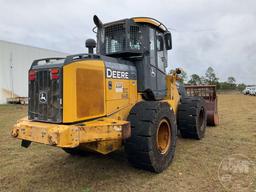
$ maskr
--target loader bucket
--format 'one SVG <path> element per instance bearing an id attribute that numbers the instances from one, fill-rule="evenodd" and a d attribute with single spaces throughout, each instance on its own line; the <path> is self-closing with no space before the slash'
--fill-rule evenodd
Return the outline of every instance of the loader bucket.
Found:
<path id="1" fill-rule="evenodd" d="M 217 101 L 216 86 L 214 85 L 185 85 L 185 88 L 188 96 L 198 96 L 203 97 L 206 103 L 207 117 L 207 125 L 212 126 L 217 126 L 219 123 L 218 109 L 217 105 Z"/>

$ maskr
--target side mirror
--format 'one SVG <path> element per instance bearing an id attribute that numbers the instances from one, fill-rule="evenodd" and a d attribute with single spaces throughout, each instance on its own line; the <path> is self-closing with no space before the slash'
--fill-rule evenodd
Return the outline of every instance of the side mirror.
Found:
<path id="1" fill-rule="evenodd" d="M 172 37 L 170 32 L 166 32 L 164 35 L 164 39 L 166 48 L 166 50 L 171 50 L 172 48 Z"/>

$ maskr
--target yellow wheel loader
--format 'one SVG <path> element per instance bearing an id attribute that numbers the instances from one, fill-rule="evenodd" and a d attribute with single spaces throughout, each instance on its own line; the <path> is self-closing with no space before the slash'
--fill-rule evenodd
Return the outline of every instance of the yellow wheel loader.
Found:
<path id="1" fill-rule="evenodd" d="M 179 92 L 176 82 L 180 70 L 178 68 L 173 74 L 166 75 L 167 61 L 167 51 L 172 49 L 172 43 L 171 34 L 165 25 L 155 19 L 146 17 L 136 17 L 103 24 L 96 15 L 93 19 L 96 26 L 93 30 L 97 35 L 97 42 L 92 39 L 86 41 L 88 53 L 67 56 L 66 58 L 47 58 L 34 61 L 28 73 L 29 88 L 28 117 L 19 120 L 12 130 L 12 136 L 22 140 L 21 145 L 26 148 L 33 142 L 45 144 L 61 148 L 68 153 L 73 154 L 85 153 L 89 151 L 95 151 L 102 154 L 106 154 L 124 147 L 129 162 L 135 167 L 156 172 L 161 172 L 168 167 L 174 156 L 178 130 L 182 137 L 200 139 L 204 137 L 206 125 L 206 110 L 203 98 L 182 96 Z M 96 53 L 93 52 L 96 47 Z"/>

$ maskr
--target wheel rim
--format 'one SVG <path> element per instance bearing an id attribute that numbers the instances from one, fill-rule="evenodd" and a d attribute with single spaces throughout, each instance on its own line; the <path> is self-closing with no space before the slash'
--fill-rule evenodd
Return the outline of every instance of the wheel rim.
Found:
<path id="1" fill-rule="evenodd" d="M 162 119 L 159 124 L 157 131 L 157 138 L 156 136 L 157 143 L 157 147 L 160 153 L 162 154 L 166 154 L 170 146 L 171 140 L 171 128 L 169 123 L 166 119 Z"/>
<path id="2" fill-rule="evenodd" d="M 199 126 L 201 131 L 203 131 L 204 127 L 204 123 L 205 115 L 204 110 L 202 107 L 199 114 Z"/>

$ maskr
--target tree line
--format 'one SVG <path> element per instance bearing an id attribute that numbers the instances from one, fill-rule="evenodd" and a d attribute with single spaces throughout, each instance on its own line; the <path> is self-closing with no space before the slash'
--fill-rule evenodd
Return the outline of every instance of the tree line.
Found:
<path id="1" fill-rule="evenodd" d="M 245 89 L 246 85 L 242 83 L 243 84 L 237 84 L 236 81 L 235 77 L 231 76 L 228 77 L 226 81 L 219 81 L 219 79 L 216 75 L 215 71 L 212 67 L 208 67 L 208 68 L 206 71 L 204 76 L 200 76 L 197 74 L 192 74 L 189 78 L 187 74 L 183 69 L 180 75 L 181 81 L 182 82 L 186 84 L 195 85 L 206 85 L 204 84 L 212 85 L 216 85 L 217 89 L 220 90 L 237 90 L 241 91 Z M 172 72 L 171 70 L 170 73 Z"/>

